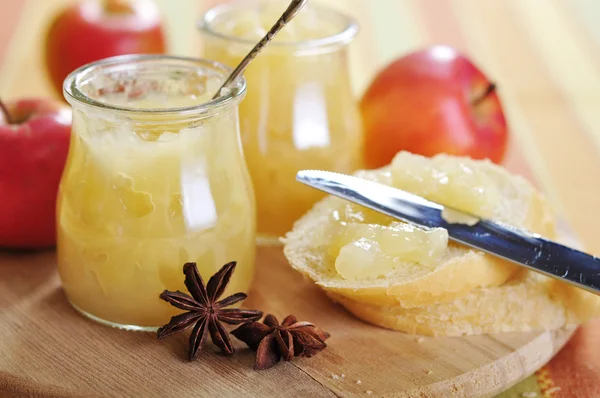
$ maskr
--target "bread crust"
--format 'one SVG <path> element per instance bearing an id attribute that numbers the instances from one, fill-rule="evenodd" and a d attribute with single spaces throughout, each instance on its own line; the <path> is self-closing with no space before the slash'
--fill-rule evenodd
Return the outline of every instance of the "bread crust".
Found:
<path id="1" fill-rule="evenodd" d="M 375 306 L 357 302 L 328 291 L 329 296 L 358 318 L 375 325 L 412 334 L 418 334 L 432 336 L 456 336 L 512 332 L 525 332 L 539 330 L 552 330 L 577 322 L 568 316 L 567 305 L 551 295 L 555 281 L 544 276 L 527 272 L 522 277 L 501 286 L 475 289 L 466 296 L 450 302 L 408 309 L 397 306 Z"/>

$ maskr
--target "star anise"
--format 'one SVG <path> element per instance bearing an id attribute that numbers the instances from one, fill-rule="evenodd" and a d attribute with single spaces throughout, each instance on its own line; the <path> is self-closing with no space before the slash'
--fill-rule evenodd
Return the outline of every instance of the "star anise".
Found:
<path id="1" fill-rule="evenodd" d="M 247 322 L 231 332 L 237 338 L 244 342 L 251 348 L 257 351 L 254 369 L 259 370 L 267 369 L 277 364 L 282 357 L 285 361 L 290 361 L 294 356 L 308 358 L 314 356 L 326 347 L 325 340 L 331 336 L 310 322 L 298 322 L 295 316 L 291 315 L 287 316 L 280 325 L 276 317 L 268 314 L 262 322 Z"/>
<path id="2" fill-rule="evenodd" d="M 224 291 L 236 266 L 236 262 L 232 262 L 225 265 L 215 274 L 211 277 L 206 286 L 195 263 L 186 263 L 183 268 L 185 276 L 185 284 L 192 297 L 179 291 L 173 292 L 166 290 L 159 297 L 174 306 L 187 312 L 172 317 L 169 323 L 158 329 L 158 339 L 162 339 L 183 331 L 195 323 L 189 338 L 189 359 L 194 360 L 200 351 L 208 328 L 213 343 L 228 355 L 232 355 L 235 351 L 227 332 L 221 323 L 234 324 L 257 320 L 262 317 L 262 311 L 239 309 L 223 309 L 245 299 L 247 295 L 243 293 L 237 293 L 221 300 L 217 301 Z"/>

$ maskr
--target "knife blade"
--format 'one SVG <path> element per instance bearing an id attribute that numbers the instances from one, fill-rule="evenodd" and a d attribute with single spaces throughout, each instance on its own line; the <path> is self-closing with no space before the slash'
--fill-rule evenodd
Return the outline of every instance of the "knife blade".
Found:
<path id="1" fill-rule="evenodd" d="M 376 182 L 332 172 L 316 170 L 302 170 L 297 173 L 297 181 L 330 194 L 334 195 L 411 224 L 428 228 L 442 227 L 447 230 L 450 239 L 463 244 L 521 265 L 533 270 L 579 287 L 600 295 L 600 259 L 585 253 L 542 237 L 536 234 L 502 223 L 477 217 L 459 210 L 444 206 L 408 192 Z M 441 214 L 448 210 L 461 218 L 474 219 L 474 223 L 469 224 L 448 222 Z"/>

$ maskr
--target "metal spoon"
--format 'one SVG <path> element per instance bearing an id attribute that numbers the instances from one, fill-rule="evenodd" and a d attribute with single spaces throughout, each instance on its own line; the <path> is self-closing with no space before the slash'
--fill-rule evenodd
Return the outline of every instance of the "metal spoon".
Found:
<path id="1" fill-rule="evenodd" d="M 306 4 L 308 0 L 292 0 L 289 6 L 278 20 L 258 43 L 246 56 L 234 70 L 219 89 L 212 99 L 215 99 L 219 97 L 222 89 L 227 87 L 233 83 L 244 71 L 249 64 L 262 50 L 284 26 L 292 20 Z"/>

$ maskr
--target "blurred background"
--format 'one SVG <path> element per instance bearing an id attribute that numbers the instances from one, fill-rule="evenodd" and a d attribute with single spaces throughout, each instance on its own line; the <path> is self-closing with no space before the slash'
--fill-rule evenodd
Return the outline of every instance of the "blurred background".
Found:
<path id="1" fill-rule="evenodd" d="M 600 2 L 593 0 L 321 0 L 317 1 L 349 13 L 359 21 L 361 32 L 352 46 L 350 55 L 352 82 L 355 95 L 358 99 L 378 70 L 400 56 L 431 44 L 449 44 L 465 53 L 496 82 L 506 110 L 511 132 L 511 147 L 506 162 L 510 168 L 524 174 L 544 190 L 555 208 L 562 214 L 590 252 L 600 254 L 600 244 L 596 232 L 599 219 L 596 210 L 600 203 L 600 57 Z M 49 23 L 57 12 L 74 0 L 0 0 L 0 97 L 8 99 L 33 96 L 54 96 L 43 63 L 43 45 Z M 221 1 L 212 0 L 156 0 L 165 23 L 168 53 L 193 56 L 200 53 L 202 42 L 195 25 L 202 12 Z"/>

